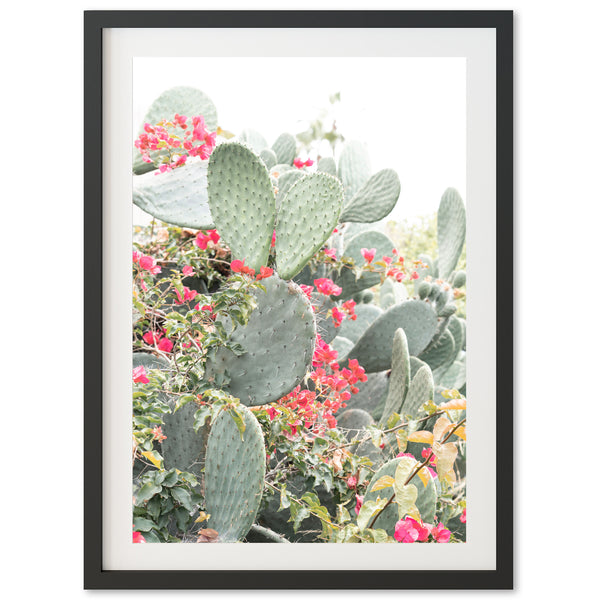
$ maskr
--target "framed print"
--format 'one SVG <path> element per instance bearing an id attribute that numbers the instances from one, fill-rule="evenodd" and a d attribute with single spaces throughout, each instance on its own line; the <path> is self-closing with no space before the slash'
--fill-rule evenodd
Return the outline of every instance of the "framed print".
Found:
<path id="1" fill-rule="evenodd" d="M 85 588 L 512 589 L 512 291 L 504 283 L 512 279 L 512 12 L 476 11 L 91 11 L 85 13 Z"/>

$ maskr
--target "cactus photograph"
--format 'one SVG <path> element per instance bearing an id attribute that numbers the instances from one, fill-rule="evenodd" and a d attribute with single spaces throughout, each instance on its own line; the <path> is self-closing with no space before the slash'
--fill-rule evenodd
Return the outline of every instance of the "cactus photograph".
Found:
<path id="1" fill-rule="evenodd" d="M 139 113 L 132 136 L 132 311 L 132 437 L 133 543 L 466 543 L 467 475 L 466 399 L 467 295 L 464 60 L 460 59 L 397 59 L 394 78 L 358 88 L 350 63 L 336 75 L 285 83 L 280 63 L 265 67 L 272 89 L 242 86 L 221 62 L 213 73 L 200 63 L 184 62 L 185 71 L 143 63 L 134 66 L 134 114 Z M 391 93 L 400 82 L 401 95 Z"/>

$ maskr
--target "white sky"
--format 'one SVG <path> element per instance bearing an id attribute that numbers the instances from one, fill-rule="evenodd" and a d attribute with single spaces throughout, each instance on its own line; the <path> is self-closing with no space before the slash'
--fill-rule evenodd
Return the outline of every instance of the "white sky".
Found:
<path id="1" fill-rule="evenodd" d="M 402 188 L 398 204 L 389 218 L 399 219 L 429 214 L 437 209 L 441 195 L 447 187 L 456 187 L 466 201 L 466 61 L 462 58 L 359 58 L 337 57 L 315 58 L 199 58 L 180 58 L 136 58 L 134 64 L 133 113 L 134 135 L 152 101 L 164 90 L 177 85 L 187 85 L 199 88 L 211 97 L 217 108 L 220 127 L 238 134 L 245 128 L 257 129 L 270 144 L 284 131 L 295 134 L 305 129 L 307 122 L 317 117 L 322 109 L 328 107 L 330 94 L 341 92 L 341 102 L 334 107 L 338 130 L 347 139 L 358 139 L 368 145 L 373 172 L 383 168 L 393 168 L 398 172 Z"/>

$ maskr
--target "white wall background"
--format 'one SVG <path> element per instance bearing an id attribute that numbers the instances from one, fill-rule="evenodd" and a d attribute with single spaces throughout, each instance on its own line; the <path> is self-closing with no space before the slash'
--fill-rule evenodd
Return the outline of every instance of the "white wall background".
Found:
<path id="1" fill-rule="evenodd" d="M 595 309 L 599 288 L 596 277 L 597 247 L 600 84 L 598 78 L 598 4 L 591 1 L 524 0 L 418 3 L 303 0 L 284 4 L 292 8 L 511 8 L 516 9 L 516 163 L 515 268 L 514 289 L 516 300 L 516 501 L 516 597 L 594 597 L 597 593 L 596 509 L 599 488 L 596 467 L 597 342 L 598 322 Z M 101 1 L 89 3 L 33 1 L 6 5 L 0 42 L 3 92 L 0 96 L 3 136 L 2 233 L 0 243 L 5 267 L 1 298 L 3 366 L 2 419 L 3 480 L 0 507 L 3 555 L 2 589 L 7 598 L 83 598 L 82 583 L 82 168 L 82 9 L 167 8 L 164 2 L 131 0 L 126 5 Z M 248 2 L 179 2 L 169 8 L 243 8 Z M 252 2 L 252 8 L 282 8 L 283 2 Z M 297 592 L 296 597 L 327 598 L 333 593 Z M 432 593 L 404 593 L 404 598 L 437 596 Z M 146 593 L 141 594 L 167 598 L 177 593 Z M 130 596 L 124 592 L 114 592 L 112 598 Z"/>

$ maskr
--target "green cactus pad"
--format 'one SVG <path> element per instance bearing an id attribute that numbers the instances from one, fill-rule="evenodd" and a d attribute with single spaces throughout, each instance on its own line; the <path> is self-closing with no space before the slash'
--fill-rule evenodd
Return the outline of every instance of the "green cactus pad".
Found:
<path id="1" fill-rule="evenodd" d="M 252 129 L 244 129 L 238 137 L 236 141 L 238 141 L 251 148 L 256 154 L 260 155 L 264 149 L 268 149 L 268 144 L 265 138 L 258 132 Z M 272 166 L 276 163 L 274 162 L 271 166 Z"/>
<path id="2" fill-rule="evenodd" d="M 374 295 L 372 291 L 370 290 L 366 290 L 365 292 L 364 290 L 362 297 L 362 301 L 364 304 L 368 304 L 374 300 Z"/>
<path id="3" fill-rule="evenodd" d="M 448 329 L 452 335 L 454 339 L 455 343 L 455 350 L 457 355 L 462 349 L 465 341 L 463 320 L 453 315 L 449 318 L 448 325 Z"/>
<path id="4" fill-rule="evenodd" d="M 419 283 L 417 288 L 417 292 L 420 298 L 424 300 L 428 297 L 431 292 L 431 283 L 426 281 L 423 281 Z"/>
<path id="5" fill-rule="evenodd" d="M 437 341 L 432 344 L 423 352 L 419 354 L 419 358 L 429 365 L 431 370 L 435 370 L 445 365 L 448 365 L 452 363 L 456 354 L 456 348 L 454 338 L 448 329 L 439 338 Z"/>
<path id="6" fill-rule="evenodd" d="M 429 255 L 422 254 L 417 257 L 425 266 L 417 268 L 417 272 L 420 278 L 415 281 L 419 282 L 426 277 L 429 276 L 435 279 L 438 275 L 436 263 Z"/>
<path id="7" fill-rule="evenodd" d="M 456 359 L 440 379 L 440 386 L 446 389 L 455 389 L 459 390 L 466 384 L 466 359 L 460 360 L 461 359 Z"/>
<path id="8" fill-rule="evenodd" d="M 331 343 L 331 347 L 338 352 L 338 362 L 345 360 L 348 355 L 354 346 L 352 342 L 346 338 L 338 334 Z"/>
<path id="9" fill-rule="evenodd" d="M 392 307 L 375 320 L 359 339 L 348 358 L 357 358 L 359 362 L 367 372 L 384 370 L 391 368 L 391 359 L 394 334 L 398 328 L 402 328 L 406 335 L 410 355 L 418 355 L 431 341 L 436 331 L 437 323 L 437 316 L 429 304 L 418 300 L 410 300 Z"/>
<path id="10" fill-rule="evenodd" d="M 314 279 L 330 278 L 330 275 L 327 266 L 323 264 L 319 264 L 313 272 L 314 265 L 308 263 L 292 280 L 299 285 L 314 286 Z"/>
<path id="11" fill-rule="evenodd" d="M 393 340 L 391 372 L 389 380 L 389 389 L 385 406 L 379 423 L 385 426 L 389 417 L 394 413 L 400 413 L 410 384 L 410 358 L 408 347 L 407 339 L 403 329 L 399 328 L 395 332 Z"/>
<path id="12" fill-rule="evenodd" d="M 261 151 L 259 155 L 261 159 L 265 164 L 265 165 L 269 170 L 276 165 L 277 158 L 274 152 L 270 148 L 266 148 Z"/>
<path id="13" fill-rule="evenodd" d="M 373 262 L 380 261 L 383 256 L 393 256 L 394 243 L 384 234 L 378 231 L 370 230 L 359 234 L 350 239 L 343 253 L 345 257 L 353 259 L 356 266 L 361 267 L 366 263 L 361 252 L 362 248 L 370 249 L 375 247 L 376 251 L 375 257 Z M 380 283 L 381 277 L 380 273 L 365 272 L 357 279 L 353 271 L 349 268 L 344 268 L 339 276 L 336 280 L 336 284 L 342 288 L 342 293 L 339 298 L 348 298 L 361 291 L 369 288 Z"/>
<path id="14" fill-rule="evenodd" d="M 305 176 L 305 172 L 299 169 L 294 169 L 281 173 L 277 180 L 276 186 L 278 190 L 277 195 L 277 209 L 279 210 L 281 206 L 281 202 L 293 185 L 300 179 Z"/>
<path id="15" fill-rule="evenodd" d="M 140 208 L 154 217 L 164 222 L 183 227 L 188 227 L 196 229 L 212 229 L 214 225 L 208 203 L 207 176 L 207 162 L 199 161 L 175 169 L 169 172 L 157 174 L 157 171 L 133 177 L 133 203 Z"/>
<path id="16" fill-rule="evenodd" d="M 139 132 L 142 133 L 144 124 L 148 123 L 154 125 L 165 119 L 171 119 L 177 114 L 186 116 L 190 119 L 195 116 L 203 115 L 207 129 L 211 132 L 217 130 L 217 110 L 211 99 L 201 91 L 192 87 L 180 86 L 166 90 L 152 103 L 140 126 Z M 141 153 L 135 148 L 134 152 L 133 171 L 137 176 L 155 169 L 153 164 L 144 162 L 141 157 Z"/>
<path id="17" fill-rule="evenodd" d="M 418 495 L 415 503 L 424 523 L 433 524 L 437 500 L 437 494 L 435 482 L 430 476 L 426 488 L 420 477 L 417 475 L 409 482 L 417 488 Z M 372 487 L 381 477 L 386 476 L 394 478 L 396 470 L 401 461 L 409 461 L 414 469 L 418 464 L 416 460 L 409 457 L 401 457 L 390 460 L 374 474 L 365 494 L 363 502 L 375 500 L 379 497 L 389 499 L 394 491 L 391 487 L 372 492 Z M 380 515 L 375 523 L 375 528 L 384 528 L 390 536 L 394 536 L 395 526 L 399 518 L 397 504 L 391 503 Z"/>
<path id="18" fill-rule="evenodd" d="M 290 165 L 292 164 L 296 156 L 296 140 L 290 133 L 282 133 L 272 145 L 272 149 L 277 157 L 278 163 Z"/>
<path id="19" fill-rule="evenodd" d="M 275 222 L 276 202 L 269 176 L 263 162 L 249 148 L 237 143 L 225 143 L 216 147 L 209 160 L 208 173 L 208 199 L 210 210 L 219 233 L 231 249 L 234 258 L 245 259 L 245 265 L 258 272 L 260 267 L 267 264 Z"/>
<path id="20" fill-rule="evenodd" d="M 260 505 L 264 483 L 266 460 L 262 430 L 254 415 L 246 407 L 240 406 L 235 409 L 243 416 L 245 427 L 242 435 L 230 411 L 225 409 L 220 412 L 212 425 L 206 448 L 205 488 L 206 512 L 210 515 L 208 526 L 218 532 L 220 542 L 235 542 L 243 538 L 248 532 L 256 517 Z"/>
<path id="21" fill-rule="evenodd" d="M 342 191 L 340 182 L 335 178 L 323 173 L 316 173 L 305 176 L 294 184 L 282 199 L 277 219 L 276 258 L 279 274 L 283 279 L 290 279 L 300 272 L 317 250 L 321 248 L 331 234 L 337 223 L 342 204 Z"/>
<path id="22" fill-rule="evenodd" d="M 329 174 L 333 176 L 337 176 L 337 169 L 335 161 L 333 157 L 324 157 L 319 160 L 317 168 L 318 172 L 323 172 Z"/>
<path id="23" fill-rule="evenodd" d="M 345 411 L 337 417 L 337 427 L 344 430 L 350 430 L 346 432 L 346 437 L 351 440 L 358 436 L 365 427 L 374 423 L 372 416 L 369 413 L 362 409 L 354 408 Z"/>
<path id="24" fill-rule="evenodd" d="M 356 194 L 369 179 L 371 172 L 371 167 L 368 152 L 365 145 L 361 142 L 357 141 L 349 141 L 345 143 L 339 158 L 338 175 L 343 184 L 344 192 L 345 204 L 349 204 Z"/>
<path id="25" fill-rule="evenodd" d="M 438 263 L 439 277 L 446 280 L 455 268 L 462 252 L 466 235 L 466 212 L 464 204 L 458 192 L 452 188 L 448 188 L 442 197 L 438 211 L 437 222 L 437 235 L 439 255 Z"/>
<path id="26" fill-rule="evenodd" d="M 339 329 L 339 334 L 355 343 L 356 343 L 369 326 L 380 316 L 383 314 L 383 310 L 376 305 L 368 304 L 357 304 L 354 311 L 357 317 L 354 321 L 347 318 L 344 319 Z"/>
<path id="27" fill-rule="evenodd" d="M 389 384 L 389 377 L 386 371 L 381 372 L 367 373 L 367 382 L 359 382 L 355 385 L 359 390 L 357 394 L 352 394 L 350 398 L 346 403 L 346 407 L 343 411 L 349 410 L 355 408 L 359 408 L 368 412 L 375 418 L 374 413 L 380 402 L 387 397 Z M 341 410 L 338 414 L 343 414 Z"/>
<path id="28" fill-rule="evenodd" d="M 418 370 L 411 382 L 403 404 L 401 408 L 401 413 L 416 417 L 419 413 L 419 408 L 425 403 L 433 400 L 434 394 L 434 386 L 433 375 L 429 366 L 425 365 Z"/>
<path id="29" fill-rule="evenodd" d="M 463 270 L 461 270 L 456 272 L 452 281 L 453 286 L 456 288 L 460 288 L 466 285 L 466 272 Z"/>
<path id="30" fill-rule="evenodd" d="M 369 178 L 350 201 L 346 203 L 340 218 L 340 222 L 366 222 L 370 223 L 381 220 L 391 212 L 397 203 L 400 193 L 400 183 L 397 173 L 390 169 L 384 169 Z"/>
<path id="31" fill-rule="evenodd" d="M 207 361 L 205 377 L 209 380 L 227 373 L 231 379 L 224 389 L 248 406 L 257 406 L 275 401 L 287 394 L 302 380 L 312 359 L 316 337 L 316 326 L 314 313 L 307 297 L 296 284 L 282 280 L 274 274 L 261 282 L 266 287 L 266 293 L 261 290 L 256 291 L 257 306 L 252 313 L 246 326 L 235 329 L 231 335 L 231 341 L 238 343 L 246 350 L 240 357 L 227 349 L 221 348 Z"/>

